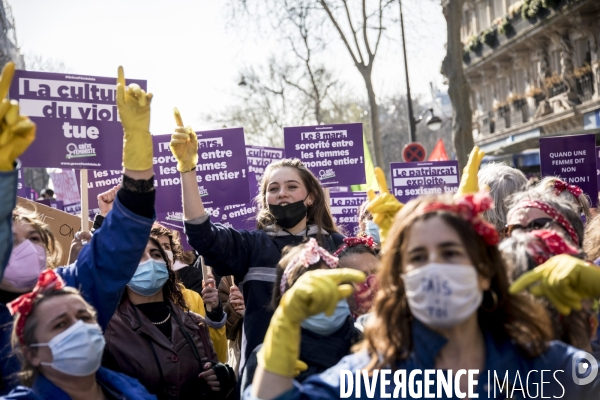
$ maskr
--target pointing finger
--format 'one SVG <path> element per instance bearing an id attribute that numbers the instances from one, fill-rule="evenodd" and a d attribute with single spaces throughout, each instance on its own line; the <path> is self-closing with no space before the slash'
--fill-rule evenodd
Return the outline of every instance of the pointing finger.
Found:
<path id="1" fill-rule="evenodd" d="M 2 71 L 2 74 L 0 80 L 0 99 L 3 99 L 7 97 L 9 92 L 10 87 L 14 74 L 15 70 L 15 66 L 14 62 L 10 61 L 5 66 Z"/>
<path id="2" fill-rule="evenodd" d="M 125 80 L 123 67 L 119 65 L 118 69 L 118 73 L 117 84 L 121 84 L 124 88 L 126 85 Z"/>
<path id="3" fill-rule="evenodd" d="M 520 292 L 524 290 L 534 283 L 539 281 L 541 278 L 541 272 L 538 271 L 534 270 L 526 273 L 522 275 L 509 287 L 509 291 L 512 295 Z"/>
<path id="4" fill-rule="evenodd" d="M 181 115 L 179 111 L 176 107 L 174 107 L 173 112 L 176 123 L 178 127 L 184 127 L 184 126 Z"/>
<path id="5" fill-rule="evenodd" d="M 375 170 L 376 177 L 380 188 L 380 193 L 388 193 L 389 191 L 386 180 L 385 175 L 383 171 L 380 167 L 376 167 Z"/>
<path id="6" fill-rule="evenodd" d="M 337 284 L 350 281 L 350 282 L 359 283 L 363 282 L 366 278 L 366 275 L 361 271 L 356 270 L 347 268 L 342 268 L 338 269 L 321 271 L 321 274 L 323 274 L 334 281 Z"/>

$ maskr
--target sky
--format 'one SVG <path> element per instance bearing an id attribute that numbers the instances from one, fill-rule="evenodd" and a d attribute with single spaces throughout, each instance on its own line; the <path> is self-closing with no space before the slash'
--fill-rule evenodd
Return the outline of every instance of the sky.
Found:
<path id="1" fill-rule="evenodd" d="M 119 65 L 123 65 L 126 77 L 148 80 L 148 91 L 154 94 L 150 126 L 152 134 L 168 134 L 174 127 L 172 108 L 178 107 L 185 123 L 197 130 L 219 128 L 205 121 L 203 116 L 217 113 L 236 103 L 243 89 L 239 84 L 241 67 L 264 65 L 269 56 L 283 45 L 272 35 L 262 35 L 249 29 L 237 29 L 228 19 L 223 0 L 8 0 L 14 15 L 18 44 L 23 54 L 62 61 L 72 74 L 115 76 Z M 439 74 L 441 62 L 445 54 L 446 26 L 438 0 L 403 0 L 411 90 L 429 101 L 429 81 L 442 86 L 443 77 Z M 375 63 L 374 72 L 375 91 L 379 99 L 406 92 L 399 25 L 389 27 L 387 34 L 390 38 L 383 43 Z M 367 99 L 363 81 L 338 37 L 331 37 L 328 63 L 353 92 Z"/>

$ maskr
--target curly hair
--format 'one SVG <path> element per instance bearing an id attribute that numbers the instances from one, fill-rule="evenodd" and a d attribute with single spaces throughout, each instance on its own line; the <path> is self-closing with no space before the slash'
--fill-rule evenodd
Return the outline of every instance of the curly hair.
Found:
<path id="1" fill-rule="evenodd" d="M 567 190 L 563 191 L 557 195 L 555 191 L 555 186 L 557 181 L 561 180 L 561 178 L 553 176 L 548 176 L 544 178 L 534 187 L 531 189 L 540 193 L 551 194 L 556 196 L 572 204 L 573 207 L 576 208 L 579 214 L 584 214 L 589 222 L 591 218 L 590 205 L 590 201 L 589 197 L 586 193 L 582 193 L 579 197 L 575 197 L 572 193 Z"/>
<path id="2" fill-rule="evenodd" d="M 158 239 L 159 237 L 164 236 L 168 237 L 173 254 L 174 260 L 177 260 L 189 265 L 193 263 L 195 258 L 193 251 L 184 251 L 183 247 L 181 244 L 181 239 L 178 231 L 172 230 L 160 224 L 156 223 L 152 227 L 151 232 L 151 236 Z"/>
<path id="3" fill-rule="evenodd" d="M 583 248 L 587 256 L 588 260 L 594 262 L 600 258 L 600 214 L 597 214 L 593 219 L 589 220 L 586 226 L 585 231 L 585 236 L 583 244 Z"/>
<path id="4" fill-rule="evenodd" d="M 257 223 L 257 229 L 263 230 L 268 226 L 276 223 L 274 216 L 270 213 L 266 199 L 267 190 L 270 177 L 275 170 L 285 167 L 294 168 L 300 176 L 306 188 L 308 195 L 313 195 L 313 202 L 312 206 L 308 208 L 307 217 L 307 224 L 315 224 L 320 228 L 330 233 L 339 232 L 335 224 L 325 199 L 325 195 L 322 187 L 318 180 L 306 166 L 298 159 L 282 159 L 268 165 L 263 175 L 260 185 L 260 191 L 254 200 L 257 205 L 259 210 L 256 217 Z M 317 235 L 317 241 L 321 242 L 322 238 L 320 229 Z"/>
<path id="5" fill-rule="evenodd" d="M 22 207 L 16 206 L 12 213 L 12 221 L 27 225 L 31 225 L 41 237 L 46 253 L 46 262 L 48 268 L 56 268 L 60 263 L 62 256 L 62 250 L 59 242 L 55 238 L 48 225 L 44 223 L 37 212 L 28 210 Z"/>
<path id="6" fill-rule="evenodd" d="M 482 237 L 477 234 L 471 224 L 455 214 L 442 210 L 427 212 L 421 211 L 432 202 L 451 202 L 451 196 L 423 196 L 408 203 L 396 216 L 383 251 L 383 256 L 377 277 L 380 287 L 374 303 L 372 321 L 365 330 L 365 340 L 361 347 L 369 352 L 371 359 L 368 369 L 384 368 L 409 357 L 413 347 L 413 342 L 411 334 L 412 314 L 408 305 L 404 283 L 402 279 L 404 260 L 412 227 L 419 222 L 438 217 L 456 232 L 478 274 L 490 280 L 490 290 L 495 291 L 498 301 L 495 307 L 486 306 L 486 295 L 478 311 L 478 321 L 483 330 L 490 333 L 496 340 L 511 340 L 528 355 L 532 357 L 539 355 L 547 348 L 547 342 L 552 336 L 549 319 L 544 309 L 525 295 L 510 295 L 508 291 L 509 283 L 504 263 L 496 246 L 487 245 Z"/>
<path id="7" fill-rule="evenodd" d="M 185 311 L 189 311 L 189 308 L 183 296 L 182 289 L 185 288 L 172 268 L 172 264 L 160 244 L 153 236 L 149 237 L 149 242 L 152 242 L 157 248 L 162 258 L 167 263 L 168 279 L 162 289 L 163 297 L 172 301 L 176 305 L 180 307 Z M 127 295 L 127 290 L 123 294 L 123 300 Z"/>

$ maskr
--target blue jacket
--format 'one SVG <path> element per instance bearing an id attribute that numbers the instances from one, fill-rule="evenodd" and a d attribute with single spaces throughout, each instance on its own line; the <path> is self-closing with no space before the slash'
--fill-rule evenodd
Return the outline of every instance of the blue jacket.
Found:
<path id="1" fill-rule="evenodd" d="M 64 280 L 67 286 L 79 289 L 84 299 L 96 309 L 98 323 L 104 331 L 120 302 L 126 286 L 135 272 L 146 247 L 154 219 L 145 218 L 125 208 L 116 195 L 112 211 L 108 213 L 101 229 L 95 232 L 90 243 L 82 248 L 76 263 L 55 270 Z M 2 376 L 7 378 L 5 389 L 0 393 L 6 393 L 12 386 L 13 382 L 8 380 L 14 373 L 18 372 L 19 364 L 10 347 L 11 318 L 6 308 L 3 304 L 0 308 L 0 322 L 5 322 L 5 326 L 0 326 L 0 354 L 1 358 L 0 365 Z"/>
<path id="2" fill-rule="evenodd" d="M 2 279 L 5 267 L 8 262 L 12 248 L 13 239 L 12 232 L 12 212 L 16 204 L 16 198 L 18 175 L 18 171 L 15 167 L 14 171 L 0 172 L 0 280 Z"/>
<path id="3" fill-rule="evenodd" d="M 273 286 L 276 279 L 276 267 L 281 257 L 281 251 L 286 245 L 298 245 L 304 240 L 304 236 L 298 235 L 289 235 L 270 237 L 264 230 L 247 231 L 228 228 L 220 224 L 212 224 L 209 219 L 203 223 L 199 224 L 184 223 L 185 230 L 189 243 L 205 260 L 207 265 L 211 266 L 216 274 L 220 276 L 233 275 L 236 283 L 242 290 L 246 307 L 243 321 L 242 356 L 240 367 L 244 365 L 254 348 L 263 342 L 273 312 L 270 308 Z M 343 243 L 343 236 L 338 233 L 325 235 L 324 242 L 320 245 L 332 252 Z"/>
<path id="4" fill-rule="evenodd" d="M 543 379 L 543 398 L 561 398 L 571 400 L 599 399 L 600 395 L 600 377 L 587 385 L 580 386 L 575 384 L 571 376 L 572 362 L 575 354 L 579 350 L 558 341 L 550 342 L 548 350 L 543 354 L 534 358 L 526 357 L 512 341 L 497 343 L 488 332 L 484 332 L 486 351 L 485 369 L 480 373 L 475 391 L 479 399 L 521 399 L 537 398 L 541 398 L 541 383 Z M 350 370 L 355 378 L 355 371 L 366 367 L 371 358 L 364 351 L 343 358 L 336 366 L 319 375 L 310 378 L 301 385 L 295 382 L 295 388 L 281 395 L 278 399 L 303 399 L 320 400 L 340 398 L 340 374 L 342 370 Z M 418 370 L 435 369 L 435 358 L 447 342 L 445 338 L 429 329 L 415 319 L 412 326 L 413 350 L 408 358 L 398 363 L 396 369 L 406 370 L 407 381 L 411 371 Z M 356 397 L 355 388 L 349 398 L 365 399 L 370 398 L 381 399 L 380 381 L 378 378 L 374 397 L 367 397 L 364 383 L 361 379 L 360 397 Z M 442 397 L 438 397 L 434 374 L 430 392 L 438 399 L 454 399 L 458 397 L 447 397 L 442 390 Z M 392 394 L 395 388 L 393 372 L 385 378 L 391 381 L 386 387 L 386 392 Z M 421 392 L 422 397 L 412 397 L 406 384 L 406 399 L 425 398 L 425 390 Z M 508 378 L 502 394 L 499 385 L 503 384 L 505 374 Z M 416 375 L 415 380 L 424 383 L 424 374 Z M 251 399 L 251 388 L 247 389 L 244 398 Z M 524 393 L 520 390 L 513 390 L 521 387 L 521 382 L 528 392 Z M 344 374 L 345 387 L 347 391 L 349 378 Z M 500 384 L 495 386 L 494 372 Z M 541 370 L 551 370 L 542 375 Z M 506 390 L 508 386 L 511 393 L 507 395 Z"/>
<path id="5" fill-rule="evenodd" d="M 96 374 L 96 379 L 103 389 L 112 393 L 118 399 L 133 399 L 131 400 L 157 399 L 154 395 L 148 393 L 146 389 L 135 379 L 129 377 L 123 374 L 106 369 L 101 367 Z M 40 374 L 37 378 L 32 388 L 20 386 L 15 389 L 8 395 L 0 398 L 8 400 L 46 400 L 70 400 L 70 396 L 50 381 L 45 377 Z"/>

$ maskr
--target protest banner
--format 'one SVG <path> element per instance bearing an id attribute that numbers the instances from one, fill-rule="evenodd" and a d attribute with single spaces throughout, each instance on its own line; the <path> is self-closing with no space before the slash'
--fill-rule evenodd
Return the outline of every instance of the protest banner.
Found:
<path id="1" fill-rule="evenodd" d="M 285 158 L 284 149 L 280 148 L 246 145 L 246 154 L 248 167 L 250 191 L 250 195 L 253 196 L 260 193 L 260 185 L 264 171 L 271 162 Z"/>
<path id="2" fill-rule="evenodd" d="M 596 207 L 598 203 L 598 181 L 596 169 L 596 143 L 594 134 L 586 134 L 582 135 L 574 135 L 544 138 L 540 138 L 540 165 L 542 177 L 549 176 L 558 176 L 567 183 L 579 186 L 591 199 L 592 207 Z"/>
<path id="3" fill-rule="evenodd" d="M 232 128 L 210 131 L 196 132 L 198 139 L 198 151 L 199 159 L 196 168 L 196 177 L 200 195 L 205 206 L 213 207 L 224 207 L 225 205 L 246 203 L 250 201 L 246 154 L 243 128 Z M 176 169 L 177 161 L 170 151 L 169 144 L 171 139 L 170 135 L 153 136 L 155 184 L 157 188 L 156 207 L 157 212 L 176 212 L 182 210 L 181 195 L 180 174 Z"/>
<path id="4" fill-rule="evenodd" d="M 330 194 L 330 210 L 336 225 L 341 228 L 346 235 L 351 236 L 356 236 L 359 231 L 359 225 L 358 216 L 360 207 L 367 199 L 366 192 L 332 192 Z"/>
<path id="5" fill-rule="evenodd" d="M 62 201 L 53 199 L 36 199 L 35 202 L 39 203 L 57 210 L 64 211 L 64 204 Z"/>
<path id="6" fill-rule="evenodd" d="M 362 127 L 361 123 L 292 127 L 284 127 L 285 156 L 289 158 L 299 158 L 313 173 L 325 188 L 337 186 L 347 186 L 366 183 Z"/>
<path id="7" fill-rule="evenodd" d="M 600 190 L 600 147 L 596 147 L 596 162 L 597 176 L 598 186 L 598 190 Z"/>
<path id="8" fill-rule="evenodd" d="M 80 202 L 79 183 L 74 169 L 61 169 L 48 172 L 53 184 L 55 195 L 57 200 L 63 201 L 64 204 L 74 204 Z"/>
<path id="9" fill-rule="evenodd" d="M 408 162 L 403 163 L 399 162 L 390 163 L 390 167 L 392 180 L 392 193 L 400 202 L 405 203 L 412 199 L 422 195 L 433 194 L 456 193 L 458 189 L 459 183 L 458 162 L 454 160 L 448 161 Z"/>
<path id="10" fill-rule="evenodd" d="M 37 134 L 36 139 L 20 158 L 25 167 L 96 169 L 116 169 L 121 168 L 123 132 L 116 106 L 116 77 L 102 77 L 59 73 L 37 72 L 17 70 L 10 91 L 10 98 L 18 100 L 20 105 L 20 111 L 31 118 L 37 125 Z M 145 90 L 147 86 L 144 80 L 127 79 L 127 84 L 136 83 Z"/>
<path id="11" fill-rule="evenodd" d="M 31 188 L 26 186 L 24 178 L 24 172 L 19 162 L 17 167 L 17 171 L 18 175 L 17 180 L 17 196 L 30 200 L 35 200 L 38 198 L 38 194 L 35 190 Z"/>
<path id="12" fill-rule="evenodd" d="M 38 214 L 41 221 L 47 224 L 61 248 L 63 254 L 59 265 L 67 265 L 71 242 L 76 232 L 80 230 L 81 224 L 81 218 L 47 206 L 43 204 L 31 201 L 17 196 L 17 205 L 22 207 L 27 210 Z M 94 223 L 88 220 L 90 229 Z"/>

